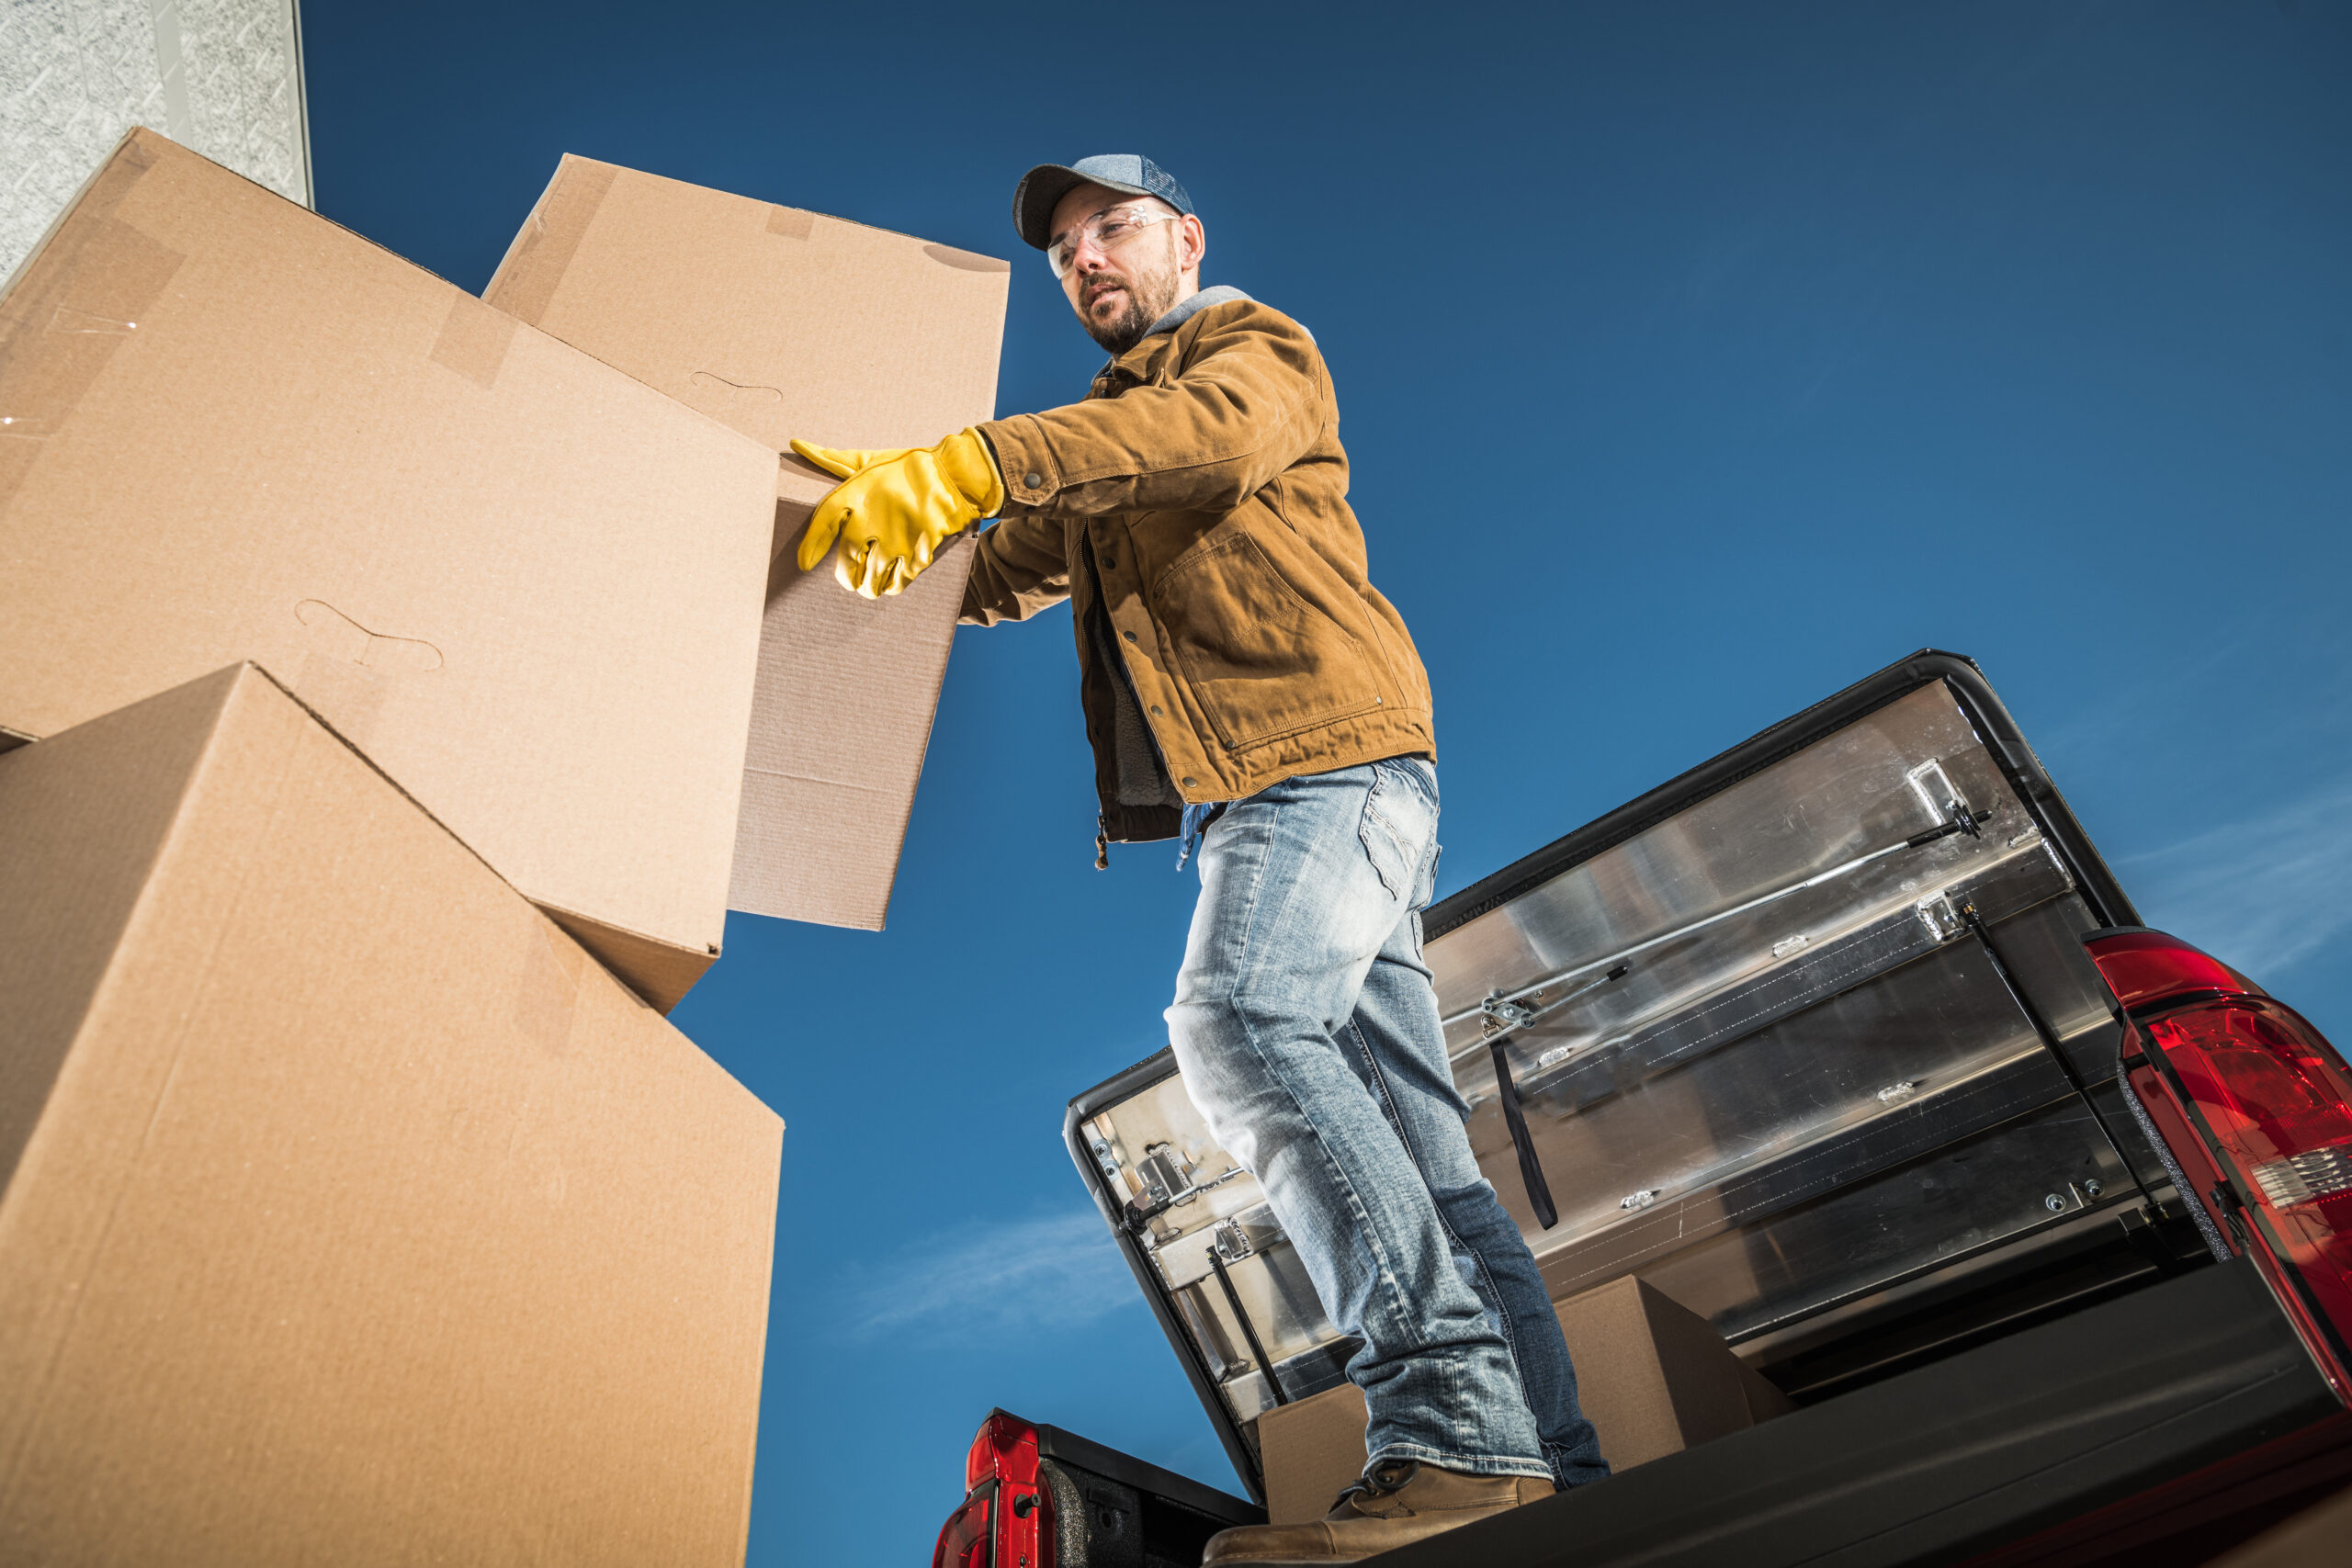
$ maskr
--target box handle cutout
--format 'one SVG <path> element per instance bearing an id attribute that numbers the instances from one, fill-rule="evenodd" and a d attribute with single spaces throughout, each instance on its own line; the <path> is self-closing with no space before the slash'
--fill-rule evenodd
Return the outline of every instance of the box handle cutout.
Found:
<path id="1" fill-rule="evenodd" d="M 295 606 L 296 618 L 313 633 L 317 649 L 334 657 L 375 670 L 427 672 L 441 669 L 446 661 L 440 650 L 428 641 L 375 634 L 322 600 L 305 599 Z"/>

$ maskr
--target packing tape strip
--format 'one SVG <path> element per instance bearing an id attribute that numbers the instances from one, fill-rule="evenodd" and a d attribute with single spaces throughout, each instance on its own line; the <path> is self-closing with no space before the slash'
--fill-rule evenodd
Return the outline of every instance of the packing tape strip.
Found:
<path id="1" fill-rule="evenodd" d="M 1012 269 L 1012 263 L 1003 259 L 935 243 L 925 243 L 922 248 L 924 254 L 933 261 L 956 270 L 984 274 L 1008 274 Z"/>
<path id="2" fill-rule="evenodd" d="M 817 215 L 809 211 L 779 206 L 771 206 L 765 225 L 766 232 L 803 241 L 810 239 L 814 230 Z"/>
<path id="3" fill-rule="evenodd" d="M 186 257 L 116 216 L 119 204 L 155 164 L 157 150 L 134 131 L 103 167 L 0 303 L 0 512 L 6 511 L 44 449 L 46 438 L 58 433 L 124 343 L 142 330 L 141 322 Z"/>
<path id="4" fill-rule="evenodd" d="M 389 693 L 384 679 L 372 671 L 333 651 L 314 647 L 302 657 L 295 671 L 291 688 L 299 699 L 350 746 L 370 759 Z"/>
<path id="5" fill-rule="evenodd" d="M 549 1055 L 561 1057 L 571 1053 L 573 1027 L 585 956 L 582 949 L 536 908 L 526 911 L 529 932 L 517 979 L 513 1015 L 516 1029 Z"/>
<path id="6" fill-rule="evenodd" d="M 487 389 L 493 388 L 520 321 L 514 317 L 459 290 L 454 290 L 451 304 L 429 356 L 433 361 L 453 370 Z"/>
<path id="7" fill-rule="evenodd" d="M 528 323 L 538 324 L 548 308 L 581 243 L 620 170 L 614 165 L 568 155 L 482 297 L 489 304 Z"/>

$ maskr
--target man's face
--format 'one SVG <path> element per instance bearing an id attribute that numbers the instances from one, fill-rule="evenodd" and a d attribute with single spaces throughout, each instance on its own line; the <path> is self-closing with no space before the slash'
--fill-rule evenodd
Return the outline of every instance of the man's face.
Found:
<path id="1" fill-rule="evenodd" d="M 1089 335 L 1114 355 L 1126 352 L 1184 295 L 1184 272 L 1199 261 L 1199 225 L 1193 219 L 1150 224 L 1106 252 L 1090 241 L 1080 245 L 1070 268 L 1061 279 L 1065 292 Z M 1060 239 L 1089 220 L 1115 207 L 1152 214 L 1173 214 L 1173 209 L 1157 198 L 1131 197 L 1090 184 L 1073 189 L 1056 206 L 1050 232 Z"/>

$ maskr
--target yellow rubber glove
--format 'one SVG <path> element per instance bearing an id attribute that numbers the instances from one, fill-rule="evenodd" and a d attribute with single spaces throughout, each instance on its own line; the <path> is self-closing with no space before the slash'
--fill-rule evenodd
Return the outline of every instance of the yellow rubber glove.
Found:
<path id="1" fill-rule="evenodd" d="M 842 542 L 834 574 L 842 586 L 869 598 L 898 594 L 931 564 L 939 547 L 967 525 L 1001 509 L 1007 494 L 992 457 L 978 434 L 967 428 L 928 449 L 856 450 L 821 448 L 797 439 L 790 444 L 797 456 L 844 480 L 820 502 L 809 520 L 797 556 L 802 570 L 813 570 L 837 538 Z"/>

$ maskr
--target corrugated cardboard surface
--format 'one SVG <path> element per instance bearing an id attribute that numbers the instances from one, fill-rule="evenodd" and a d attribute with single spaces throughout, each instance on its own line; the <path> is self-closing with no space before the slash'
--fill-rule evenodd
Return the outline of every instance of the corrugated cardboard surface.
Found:
<path id="1" fill-rule="evenodd" d="M 1708 1323 L 1634 1277 L 1626 1277 L 1555 1304 L 1577 1375 L 1579 1403 L 1614 1471 L 1623 1471 L 1791 1411 L 1794 1404 L 1730 1351 Z M 1278 1525 L 1322 1518 L 1340 1492 L 1361 1474 L 1365 1463 L 1366 1406 L 1360 1390 L 1347 1384 L 1265 1413 L 1257 1422 L 1270 1519 Z"/>
<path id="2" fill-rule="evenodd" d="M 239 666 L 0 758 L 0 1561 L 57 1564 L 740 1563 L 744 1549 L 782 1128 L 775 1117 L 263 674 Z"/>
<path id="3" fill-rule="evenodd" d="M 2340 1568 L 2352 1554 L 2352 1490 L 2346 1490 L 2274 1528 L 2212 1562 L 2210 1568 Z"/>
<path id="4" fill-rule="evenodd" d="M 1732 1352 L 1710 1324 L 1638 1278 L 1627 1276 L 1555 1304 L 1577 1371 L 1580 1397 L 1613 1469 L 1625 1469 L 1722 1437 L 1794 1408 L 1792 1403 Z"/>
<path id="5" fill-rule="evenodd" d="M 1367 1463 L 1365 1438 L 1369 1415 L 1362 1392 L 1351 1382 L 1264 1412 L 1255 1422 L 1270 1523 L 1280 1525 L 1306 1523 L 1320 1519 L 1329 1511 L 1338 1494 L 1360 1475 Z"/>
<path id="6" fill-rule="evenodd" d="M 893 233 L 568 155 L 485 293 L 486 299 L 784 453 L 794 437 L 854 449 L 926 446 L 991 415 L 1009 275 L 1007 263 Z M 873 604 L 840 591 L 828 567 L 803 576 L 789 550 L 813 505 L 834 482 L 787 460 L 779 485 L 775 548 L 729 903 L 750 912 L 871 929 L 881 926 L 971 558 L 959 541 L 903 596 Z"/>
<path id="7" fill-rule="evenodd" d="M 773 521 L 776 463 L 770 451 L 267 191 L 141 130 L 127 139 L 0 304 L 0 731 L 44 737 L 245 657 L 265 662 L 508 879 L 559 917 L 631 984 L 666 1007 L 706 968 L 720 942 Z"/>

